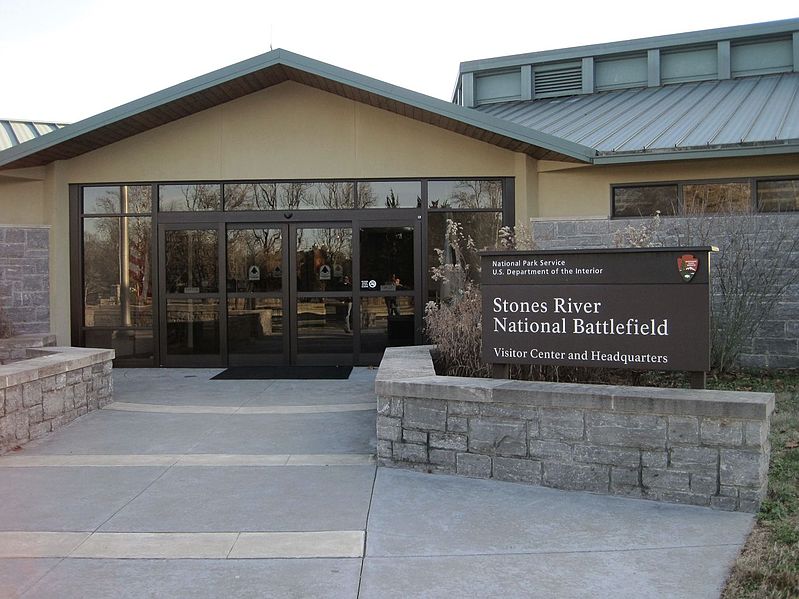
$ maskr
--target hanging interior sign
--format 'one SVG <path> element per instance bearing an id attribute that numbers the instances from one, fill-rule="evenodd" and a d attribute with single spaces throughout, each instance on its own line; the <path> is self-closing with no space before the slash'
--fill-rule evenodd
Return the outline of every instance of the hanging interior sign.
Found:
<path id="1" fill-rule="evenodd" d="M 329 265 L 323 264 L 319 270 L 319 279 L 323 281 L 327 280 L 331 280 L 331 269 Z"/>
<path id="2" fill-rule="evenodd" d="M 260 268 L 256 265 L 251 265 L 248 270 L 248 279 L 251 281 L 259 281 L 261 277 Z"/>

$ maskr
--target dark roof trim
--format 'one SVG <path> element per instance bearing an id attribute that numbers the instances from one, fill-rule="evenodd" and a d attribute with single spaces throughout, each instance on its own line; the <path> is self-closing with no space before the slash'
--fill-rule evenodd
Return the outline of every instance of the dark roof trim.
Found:
<path id="1" fill-rule="evenodd" d="M 593 165 L 628 164 L 693 159 L 704 159 L 750 157 L 769 155 L 792 154 L 799 154 L 799 140 L 792 140 L 786 143 L 763 146 L 713 147 L 704 147 L 670 151 L 655 151 L 616 153 L 598 154 L 593 160 Z"/>
<path id="2" fill-rule="evenodd" d="M 67 126 L 57 131 L 0 152 L 0 168 L 15 168 L 47 164 L 56 160 L 67 159 L 223 103 L 287 80 L 296 81 L 394 112 L 506 148 L 547 159 L 590 162 L 596 152 L 591 148 L 550 135 L 534 131 L 494 117 L 286 51 L 278 49 L 187 81 Z"/>
<path id="3" fill-rule="evenodd" d="M 651 49 L 700 44 L 778 34 L 788 34 L 799 30 L 799 18 L 774 21 L 666 35 L 615 42 L 597 44 L 553 50 L 468 61 L 460 63 L 460 74 L 464 73 L 490 69 L 564 60 L 572 60 L 590 56 L 597 56 L 642 51 Z"/>

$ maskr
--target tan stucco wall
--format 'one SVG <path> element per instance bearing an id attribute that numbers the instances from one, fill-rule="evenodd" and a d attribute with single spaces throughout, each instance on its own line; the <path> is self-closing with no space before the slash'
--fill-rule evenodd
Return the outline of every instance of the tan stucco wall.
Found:
<path id="1" fill-rule="evenodd" d="M 206 180 L 260 178 L 300 178 L 458 176 L 515 176 L 515 153 L 470 138 L 293 82 L 286 82 L 58 164 L 70 183 L 169 180 Z"/>
<path id="2" fill-rule="evenodd" d="M 44 194 L 45 185 L 43 181 L 24 181 L 7 179 L 0 181 L 0 224 L 35 225 L 49 224 L 45 216 L 46 210 Z"/>
<path id="3" fill-rule="evenodd" d="M 582 166 L 544 161 L 538 163 L 538 186 L 539 208 L 537 212 L 531 211 L 530 216 L 547 218 L 586 217 L 608 217 L 610 213 L 610 190 L 612 184 L 686 180 L 722 179 L 764 176 L 799 175 L 799 155 L 778 155 L 765 157 L 705 160 L 692 160 L 655 164 L 651 163 L 629 166 Z"/>

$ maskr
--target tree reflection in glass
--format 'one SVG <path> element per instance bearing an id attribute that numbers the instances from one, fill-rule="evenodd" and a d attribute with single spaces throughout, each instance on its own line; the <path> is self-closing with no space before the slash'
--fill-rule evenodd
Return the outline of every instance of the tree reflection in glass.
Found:
<path id="1" fill-rule="evenodd" d="M 166 261 L 165 268 L 167 293 L 213 293 L 218 291 L 218 239 L 216 230 L 174 230 L 165 232 L 165 249 Z"/>
<path id="2" fill-rule="evenodd" d="M 352 287 L 352 228 L 297 228 L 297 291 L 349 291 Z"/>

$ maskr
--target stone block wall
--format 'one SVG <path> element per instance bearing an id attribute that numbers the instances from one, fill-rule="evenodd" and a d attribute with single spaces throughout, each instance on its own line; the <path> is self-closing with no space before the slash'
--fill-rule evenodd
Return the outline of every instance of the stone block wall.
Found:
<path id="1" fill-rule="evenodd" d="M 22 226 L 0 225 L 0 304 L 12 324 L 15 334 L 38 333 L 48 333 L 50 329 L 49 266 L 49 226 Z"/>
<path id="2" fill-rule="evenodd" d="M 770 416 L 774 406 L 773 394 L 545 383 L 435 376 L 428 347 L 388 348 L 376 381 L 378 410 L 377 429 L 379 465 L 474 477 L 712 507 L 719 509 L 756 512 L 766 490 L 769 453 L 768 437 Z"/>
<path id="3" fill-rule="evenodd" d="M 789 255 L 770 255 L 766 252 L 759 258 L 766 263 L 783 264 L 790 262 L 794 265 L 792 277 L 793 281 L 777 305 L 769 320 L 765 321 L 752 339 L 748 340 L 739 359 L 740 365 L 750 367 L 789 368 L 799 367 L 799 280 L 795 274 L 799 266 L 799 243 Z M 614 247 L 614 234 L 628 227 L 639 227 L 646 223 L 651 223 L 651 219 L 589 219 L 532 221 L 533 236 L 541 249 L 561 249 Z M 684 231 L 702 231 L 702 235 L 712 239 L 714 235 L 706 233 L 714 227 L 724 228 L 710 220 L 699 226 L 688 217 L 671 217 L 662 219 L 660 228 L 654 237 L 654 242 L 661 246 L 678 246 L 685 235 Z M 755 219 L 757 231 L 753 235 L 793 235 L 799 227 L 799 212 L 774 215 L 757 215 L 749 218 Z M 722 245 L 722 241 L 715 241 L 712 245 Z M 724 258 L 715 255 L 714 260 Z M 717 217 L 719 223 L 724 217 Z"/>
<path id="4" fill-rule="evenodd" d="M 82 415 L 102 407 L 112 401 L 113 386 L 112 371 L 113 350 L 101 350 L 89 348 L 62 348 L 54 347 L 46 349 L 28 349 L 29 359 L 14 362 L 0 367 L 0 454 L 11 450 L 61 427 Z"/>

